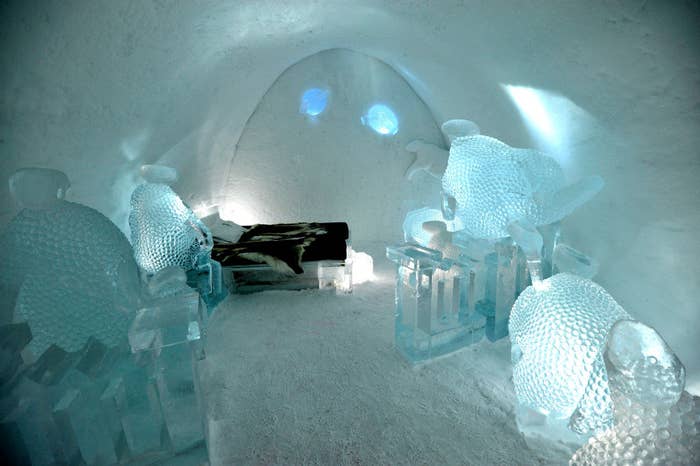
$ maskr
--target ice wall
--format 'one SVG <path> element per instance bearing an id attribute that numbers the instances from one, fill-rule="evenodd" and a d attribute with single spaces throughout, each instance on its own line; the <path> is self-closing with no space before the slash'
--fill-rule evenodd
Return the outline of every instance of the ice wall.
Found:
<path id="1" fill-rule="evenodd" d="M 453 117 L 476 120 L 483 132 L 515 146 L 532 146 L 549 152 L 561 162 L 571 179 L 597 172 L 606 179 L 606 189 L 567 221 L 565 229 L 571 243 L 600 260 L 599 281 L 628 311 L 659 330 L 688 367 L 688 388 L 700 393 L 700 358 L 696 350 L 700 317 L 696 310 L 700 292 L 700 245 L 695 236 L 700 228 L 700 158 L 697 151 L 700 141 L 698 6 L 688 2 L 559 2 L 527 0 L 514 9 L 511 2 L 442 1 L 400 2 L 371 0 L 310 2 L 304 0 L 229 2 L 144 2 L 136 0 L 114 2 L 14 0 L 0 5 L 0 179 L 22 166 L 47 166 L 65 171 L 74 183 L 68 198 L 98 208 L 125 229 L 129 198 L 140 164 L 160 162 L 174 166 L 184 175 L 174 188 L 194 209 L 227 199 L 229 164 L 244 127 L 270 86 L 288 67 L 321 50 L 338 47 L 355 50 L 380 59 L 399 72 L 431 110 L 437 122 Z M 7 224 L 14 209 L 5 190 L 0 203 L 0 221 Z M 367 205 L 367 217 L 382 216 L 382 204 Z"/>
<path id="2" fill-rule="evenodd" d="M 418 139 L 440 146 L 444 144 L 442 134 L 430 111 L 404 79 L 386 64 L 364 54 L 344 49 L 330 49 L 307 58 L 286 70 L 265 95 L 243 130 L 230 163 L 227 197 L 222 214 L 239 224 L 311 221 L 340 221 L 349 223 L 353 240 L 385 238 L 398 239 L 402 234 L 401 225 L 407 212 L 413 208 L 440 204 L 440 180 L 425 173 L 419 173 L 409 182 L 404 175 L 416 156 L 403 149 L 409 142 Z M 367 215 L 378 205 L 382 205 L 382 215 Z"/>

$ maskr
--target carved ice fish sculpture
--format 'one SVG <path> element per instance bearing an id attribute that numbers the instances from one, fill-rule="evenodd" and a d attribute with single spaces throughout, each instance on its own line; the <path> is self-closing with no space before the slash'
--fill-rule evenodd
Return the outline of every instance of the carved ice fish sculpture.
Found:
<path id="1" fill-rule="evenodd" d="M 442 178 L 443 198 L 443 211 L 447 219 L 460 218 L 467 232 L 475 238 L 496 239 L 509 236 L 508 226 L 516 222 L 522 222 L 535 226 L 549 224 L 560 220 L 594 196 L 603 186 L 602 178 L 595 176 L 586 178 L 565 188 L 562 169 L 555 160 L 537 151 L 513 148 L 496 139 L 480 135 L 455 137 L 451 144 L 447 167 Z"/>
<path id="2" fill-rule="evenodd" d="M 560 273 L 542 281 L 540 289 L 530 286 L 518 297 L 512 309 L 509 324 L 512 347 L 513 379 L 517 398 L 522 405 L 556 418 L 569 420 L 569 428 L 580 433 L 594 431 L 609 426 L 612 419 L 612 406 L 607 380 L 607 374 L 602 354 L 609 329 L 618 321 L 630 318 L 626 311 L 600 286 L 590 280 L 566 273 Z"/>
<path id="3" fill-rule="evenodd" d="M 28 346 L 37 358 L 53 343 L 67 352 L 81 350 L 91 336 L 111 347 L 126 339 L 128 323 L 135 312 L 140 291 L 140 282 L 131 246 L 122 232 L 106 217 L 90 207 L 64 200 L 65 192 L 71 186 L 67 176 L 60 171 L 40 168 L 24 168 L 15 173 L 10 180 L 11 193 L 20 206 L 24 207 L 0 234 L 0 248 L 3 252 L 3 259 L 0 263 L 0 287 L 13 315 L 3 315 L 3 320 L 28 321 L 33 338 Z"/>
<path id="4" fill-rule="evenodd" d="M 167 267 L 175 265 L 187 270 L 194 268 L 199 258 L 210 253 L 213 244 L 210 231 L 169 186 L 161 183 L 145 183 L 138 186 L 134 191 L 131 198 L 131 210 L 129 218 L 132 244 L 137 264 L 148 273 L 155 273 Z"/>
<path id="5" fill-rule="evenodd" d="M 615 324 L 610 332 L 604 356 L 614 407 L 615 424 L 612 428 L 599 432 L 588 440 L 572 457 L 570 465 L 591 465 L 610 466 L 618 464 L 652 465 L 659 464 L 700 465 L 700 397 L 694 396 L 685 391 L 685 368 L 667 344 L 654 329 L 636 321 L 622 320 Z"/>

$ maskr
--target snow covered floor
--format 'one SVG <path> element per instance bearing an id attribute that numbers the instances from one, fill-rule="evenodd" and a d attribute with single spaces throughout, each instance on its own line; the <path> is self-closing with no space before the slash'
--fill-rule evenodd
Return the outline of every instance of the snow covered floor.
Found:
<path id="1" fill-rule="evenodd" d="M 563 445 L 542 441 L 528 445 L 518 431 L 514 419 L 514 397 L 509 359 L 509 341 L 494 343 L 484 341 L 455 354 L 416 368 L 407 364 L 393 347 L 394 270 L 383 254 L 383 245 L 375 244 L 356 249 L 369 252 L 374 258 L 377 280 L 357 286 L 352 295 L 338 296 L 317 291 L 288 292 L 276 291 L 227 298 L 210 322 L 208 356 L 202 370 L 209 403 L 211 465 L 256 464 L 428 464 L 507 465 L 566 464 L 572 451 Z"/>

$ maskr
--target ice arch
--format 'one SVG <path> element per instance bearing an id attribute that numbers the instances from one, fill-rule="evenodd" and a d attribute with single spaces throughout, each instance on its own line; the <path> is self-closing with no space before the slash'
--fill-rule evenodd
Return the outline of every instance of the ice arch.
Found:
<path id="1" fill-rule="evenodd" d="M 411 140 L 420 139 L 444 146 L 443 137 L 429 109 L 407 82 L 384 62 L 361 53 L 343 49 L 329 49 L 306 58 L 285 70 L 264 96 L 244 127 L 230 165 L 227 198 L 222 214 L 238 222 L 348 221 L 354 239 L 386 239 L 398 237 L 405 212 L 416 206 L 430 204 L 439 205 L 439 182 L 423 173 L 408 183 L 403 176 L 415 156 L 404 149 Z M 398 130 L 380 134 L 361 120 L 376 103 L 391 108 L 397 118 Z M 308 89 L 327 89 L 328 95 L 324 110 L 314 116 L 300 110 L 300 99 Z"/>

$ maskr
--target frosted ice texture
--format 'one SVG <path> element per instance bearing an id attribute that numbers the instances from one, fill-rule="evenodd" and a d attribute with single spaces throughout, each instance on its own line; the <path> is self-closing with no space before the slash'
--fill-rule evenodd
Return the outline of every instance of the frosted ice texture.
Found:
<path id="1" fill-rule="evenodd" d="M 39 209 L 23 209 L 10 223 L 0 237 L 0 248 L 3 252 L 3 259 L 0 263 L 0 282 L 15 301 L 15 320 L 25 320 L 29 323 L 33 337 L 30 348 L 38 356 L 53 343 L 68 352 L 82 349 L 90 336 L 94 336 L 107 346 L 113 346 L 126 336 L 128 322 L 135 308 L 140 286 L 137 269 L 129 242 L 111 221 L 95 210 L 79 204 L 58 200 L 49 206 Z"/>
<path id="2" fill-rule="evenodd" d="M 692 465 L 700 464 L 700 398 L 683 391 L 685 374 L 683 366 L 667 345 L 654 330 L 638 322 L 625 320 L 617 323 L 611 330 L 605 356 L 614 406 L 615 425 L 591 438 L 572 457 L 570 465 L 591 465 L 602 466 L 620 464 L 655 465 L 659 464 Z"/>
<path id="3" fill-rule="evenodd" d="M 593 176 L 565 189 L 563 173 L 556 161 L 537 151 L 513 148 L 493 138 L 478 135 L 455 138 L 452 142 L 447 167 L 442 179 L 443 194 L 445 198 L 443 209 L 446 218 L 459 217 L 468 233 L 475 237 L 495 239 L 510 236 L 506 228 L 513 222 L 524 220 L 535 226 L 549 224 L 560 220 L 589 199 L 602 187 L 602 179 Z"/>
<path id="4" fill-rule="evenodd" d="M 605 358 L 610 384 L 628 397 L 645 404 L 672 404 L 678 401 L 685 384 L 685 368 L 671 349 L 655 330 L 639 322 L 625 320 L 617 323 L 611 330 L 608 340 Z"/>
<path id="5" fill-rule="evenodd" d="M 132 243 L 136 260 L 139 266 L 148 273 L 155 273 L 169 266 L 176 265 L 186 270 L 194 268 L 200 258 L 209 254 L 213 243 L 210 231 L 183 202 L 168 185 L 156 183 L 146 183 L 137 187 L 132 194 L 129 221 Z"/>
<path id="6" fill-rule="evenodd" d="M 513 306 L 510 318 L 509 327 L 513 349 L 513 376 L 516 394 L 520 403 L 531 408 L 560 419 L 571 418 L 571 428 L 580 433 L 601 428 L 610 424 L 612 411 L 607 382 L 607 376 L 601 353 L 609 330 L 616 321 L 630 317 L 603 288 L 591 281 L 571 274 L 561 273 L 544 280 L 540 291 L 531 286 L 524 290 Z"/>

